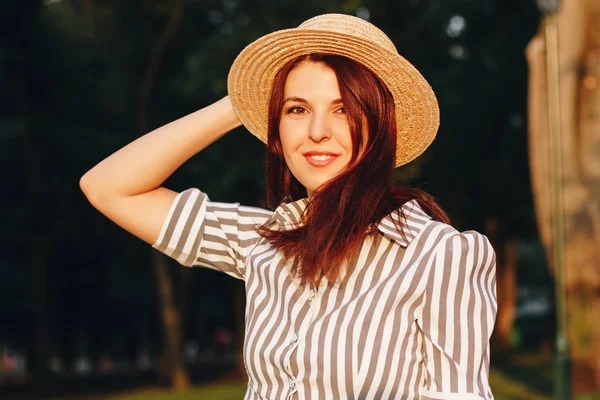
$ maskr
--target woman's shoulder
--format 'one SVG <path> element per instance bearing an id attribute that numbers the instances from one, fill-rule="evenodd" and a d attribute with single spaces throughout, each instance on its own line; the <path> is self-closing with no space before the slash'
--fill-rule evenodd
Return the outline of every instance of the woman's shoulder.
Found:
<path id="1" fill-rule="evenodd" d="M 443 222 L 431 220 L 431 231 L 437 230 L 440 233 L 434 238 L 435 242 L 433 246 L 435 254 L 449 260 L 457 260 L 461 263 L 467 262 L 473 265 L 494 263 L 496 257 L 494 249 L 488 238 L 483 234 L 475 230 L 460 231 L 453 226 Z M 427 240 L 427 238 L 422 238 L 422 240 Z"/>
<path id="2" fill-rule="evenodd" d="M 447 246 L 452 245 L 456 245 L 460 242 L 461 247 L 468 246 L 468 247 L 479 246 L 491 247 L 491 244 L 488 238 L 483 234 L 475 230 L 460 231 L 453 225 L 439 221 L 431 220 L 430 223 L 432 231 L 438 231 L 437 239 L 436 241 L 438 245 L 442 244 Z"/>

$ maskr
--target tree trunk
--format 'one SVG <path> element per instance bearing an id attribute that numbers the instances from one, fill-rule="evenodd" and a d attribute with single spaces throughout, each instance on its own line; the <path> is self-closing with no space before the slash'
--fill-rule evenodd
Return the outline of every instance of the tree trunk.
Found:
<path id="1" fill-rule="evenodd" d="M 508 350 L 511 346 L 510 334 L 513 327 L 516 308 L 516 289 L 517 283 L 516 274 L 517 250 L 515 240 L 503 234 L 499 226 L 498 218 L 489 216 L 486 220 L 486 233 L 497 254 L 497 284 L 498 312 L 495 325 L 493 339 L 494 351 L 503 351 Z"/>
<path id="2" fill-rule="evenodd" d="M 154 272 L 155 272 L 163 331 L 163 338 L 162 361 L 158 372 L 164 380 L 168 381 L 173 388 L 180 389 L 189 387 L 189 379 L 183 364 L 182 353 L 183 328 L 181 312 L 177 307 L 173 293 L 173 283 L 163 256 L 151 249 Z M 136 122 L 138 136 L 147 133 L 150 125 L 148 110 L 152 89 L 157 78 L 161 62 L 168 44 L 172 38 L 181 20 L 183 9 L 182 0 L 174 0 L 169 7 L 168 20 L 164 29 L 153 41 L 145 71 L 138 88 L 138 98 Z"/>
<path id="3" fill-rule="evenodd" d="M 159 370 L 159 374 L 170 383 L 171 387 L 178 389 L 183 389 L 189 387 L 189 380 L 182 361 L 182 318 L 174 300 L 172 284 L 164 256 L 154 250 L 152 255 L 153 265 L 156 278 L 160 306 L 160 310 L 163 332 L 163 346 Z"/>
<path id="4" fill-rule="evenodd" d="M 29 257 L 28 264 L 30 297 L 32 304 L 34 327 L 33 355 L 29 357 L 32 362 L 31 370 L 38 379 L 47 376 L 50 346 L 47 298 L 47 270 L 50 241 L 48 217 L 40 214 L 44 209 L 42 168 L 40 164 L 40 153 L 34 137 L 34 132 L 31 126 L 30 105 L 28 94 L 29 88 L 27 78 L 24 74 L 16 78 L 15 103 L 20 117 L 24 123 L 23 138 L 23 163 L 25 187 L 24 200 L 24 206 L 26 210 L 29 244 Z"/>
<path id="5" fill-rule="evenodd" d="M 600 87 L 600 3 L 595 0 L 565 0 L 558 15 L 560 90 L 565 224 L 565 274 L 567 294 L 568 331 L 571 344 L 574 390 L 580 393 L 600 390 L 600 327 L 596 305 L 600 303 Z M 549 151 L 546 92 L 545 41 L 542 28 L 529 44 L 527 51 L 530 72 L 529 93 L 529 145 L 533 192 L 540 235 L 545 247 L 550 268 L 553 272 L 552 249 L 551 213 L 548 155 Z"/>
<path id="6" fill-rule="evenodd" d="M 595 241 L 594 251 L 596 250 L 594 262 L 596 267 L 595 286 L 588 288 L 590 300 L 588 304 L 590 311 L 589 321 L 593 347 L 590 352 L 595 374 L 595 388 L 600 387 L 600 263 L 600 204 L 600 3 L 596 0 L 586 0 L 586 51 L 584 55 L 580 92 L 580 108 L 578 118 L 581 139 L 579 148 L 582 168 L 582 176 L 592 195 L 593 202 L 588 208 L 591 217 L 593 237 Z"/>

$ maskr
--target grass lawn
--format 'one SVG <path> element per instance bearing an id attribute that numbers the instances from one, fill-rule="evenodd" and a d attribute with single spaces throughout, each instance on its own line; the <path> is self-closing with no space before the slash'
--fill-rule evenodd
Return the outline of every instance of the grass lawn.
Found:
<path id="1" fill-rule="evenodd" d="M 96 397 L 88 400 L 98 400 L 102 399 L 111 400 L 200 400 L 204 399 L 211 400 L 242 400 L 246 390 L 246 383 L 228 383 L 230 384 L 208 385 L 194 387 L 189 390 L 177 392 L 153 390 L 154 391 L 141 391 L 129 394 L 124 394 L 116 396 L 104 397 L 100 398 Z"/>
<path id="2" fill-rule="evenodd" d="M 178 392 L 161 391 L 157 390 L 149 391 L 143 391 L 127 394 L 101 398 L 108 400 L 193 400 L 201 399 L 220 400 L 239 400 L 243 399 L 246 387 L 245 383 L 229 383 L 231 384 L 209 385 L 194 387 L 188 391 Z M 492 368 L 490 376 L 490 381 L 494 395 L 496 400 L 553 400 L 551 396 L 541 394 L 497 370 Z M 600 400 L 600 394 L 594 395 L 579 397 L 573 400 Z M 96 397 L 95 400 L 101 399 Z"/>

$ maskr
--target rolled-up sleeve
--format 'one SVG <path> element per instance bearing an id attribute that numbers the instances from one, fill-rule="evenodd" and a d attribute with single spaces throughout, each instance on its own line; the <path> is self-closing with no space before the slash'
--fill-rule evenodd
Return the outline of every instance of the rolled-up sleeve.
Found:
<path id="1" fill-rule="evenodd" d="M 244 279 L 246 261 L 251 250 L 260 239 L 260 235 L 255 231 L 256 226 L 265 223 L 271 216 L 273 212 L 253 207 L 241 206 L 237 203 L 223 203 L 211 202 L 206 195 L 197 189 L 192 188 L 178 194 L 171 207 L 161 230 L 159 237 L 153 247 L 186 266 L 202 266 L 221 271 L 240 279 Z"/>
<path id="2" fill-rule="evenodd" d="M 495 254 L 491 245 L 486 237 L 475 231 L 452 234 L 440 242 L 436 251 L 425 290 L 422 311 L 417 320 L 423 334 L 423 353 L 425 368 L 425 379 L 420 395 L 422 400 L 438 399 L 451 400 L 490 400 L 494 398 L 489 385 L 489 367 L 490 355 L 489 342 L 494 326 L 497 310 L 495 263 Z"/>

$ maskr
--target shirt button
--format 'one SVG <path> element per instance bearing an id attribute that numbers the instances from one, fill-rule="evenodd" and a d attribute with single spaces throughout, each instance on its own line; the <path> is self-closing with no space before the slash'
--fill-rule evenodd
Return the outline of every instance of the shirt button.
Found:
<path id="1" fill-rule="evenodd" d="M 296 382 L 294 378 L 289 378 L 288 382 L 289 386 L 292 390 L 296 388 Z"/>
<path id="2" fill-rule="evenodd" d="M 291 343 L 289 344 L 293 345 L 297 343 L 299 339 L 299 335 L 296 333 L 294 333 L 292 339 Z"/>

